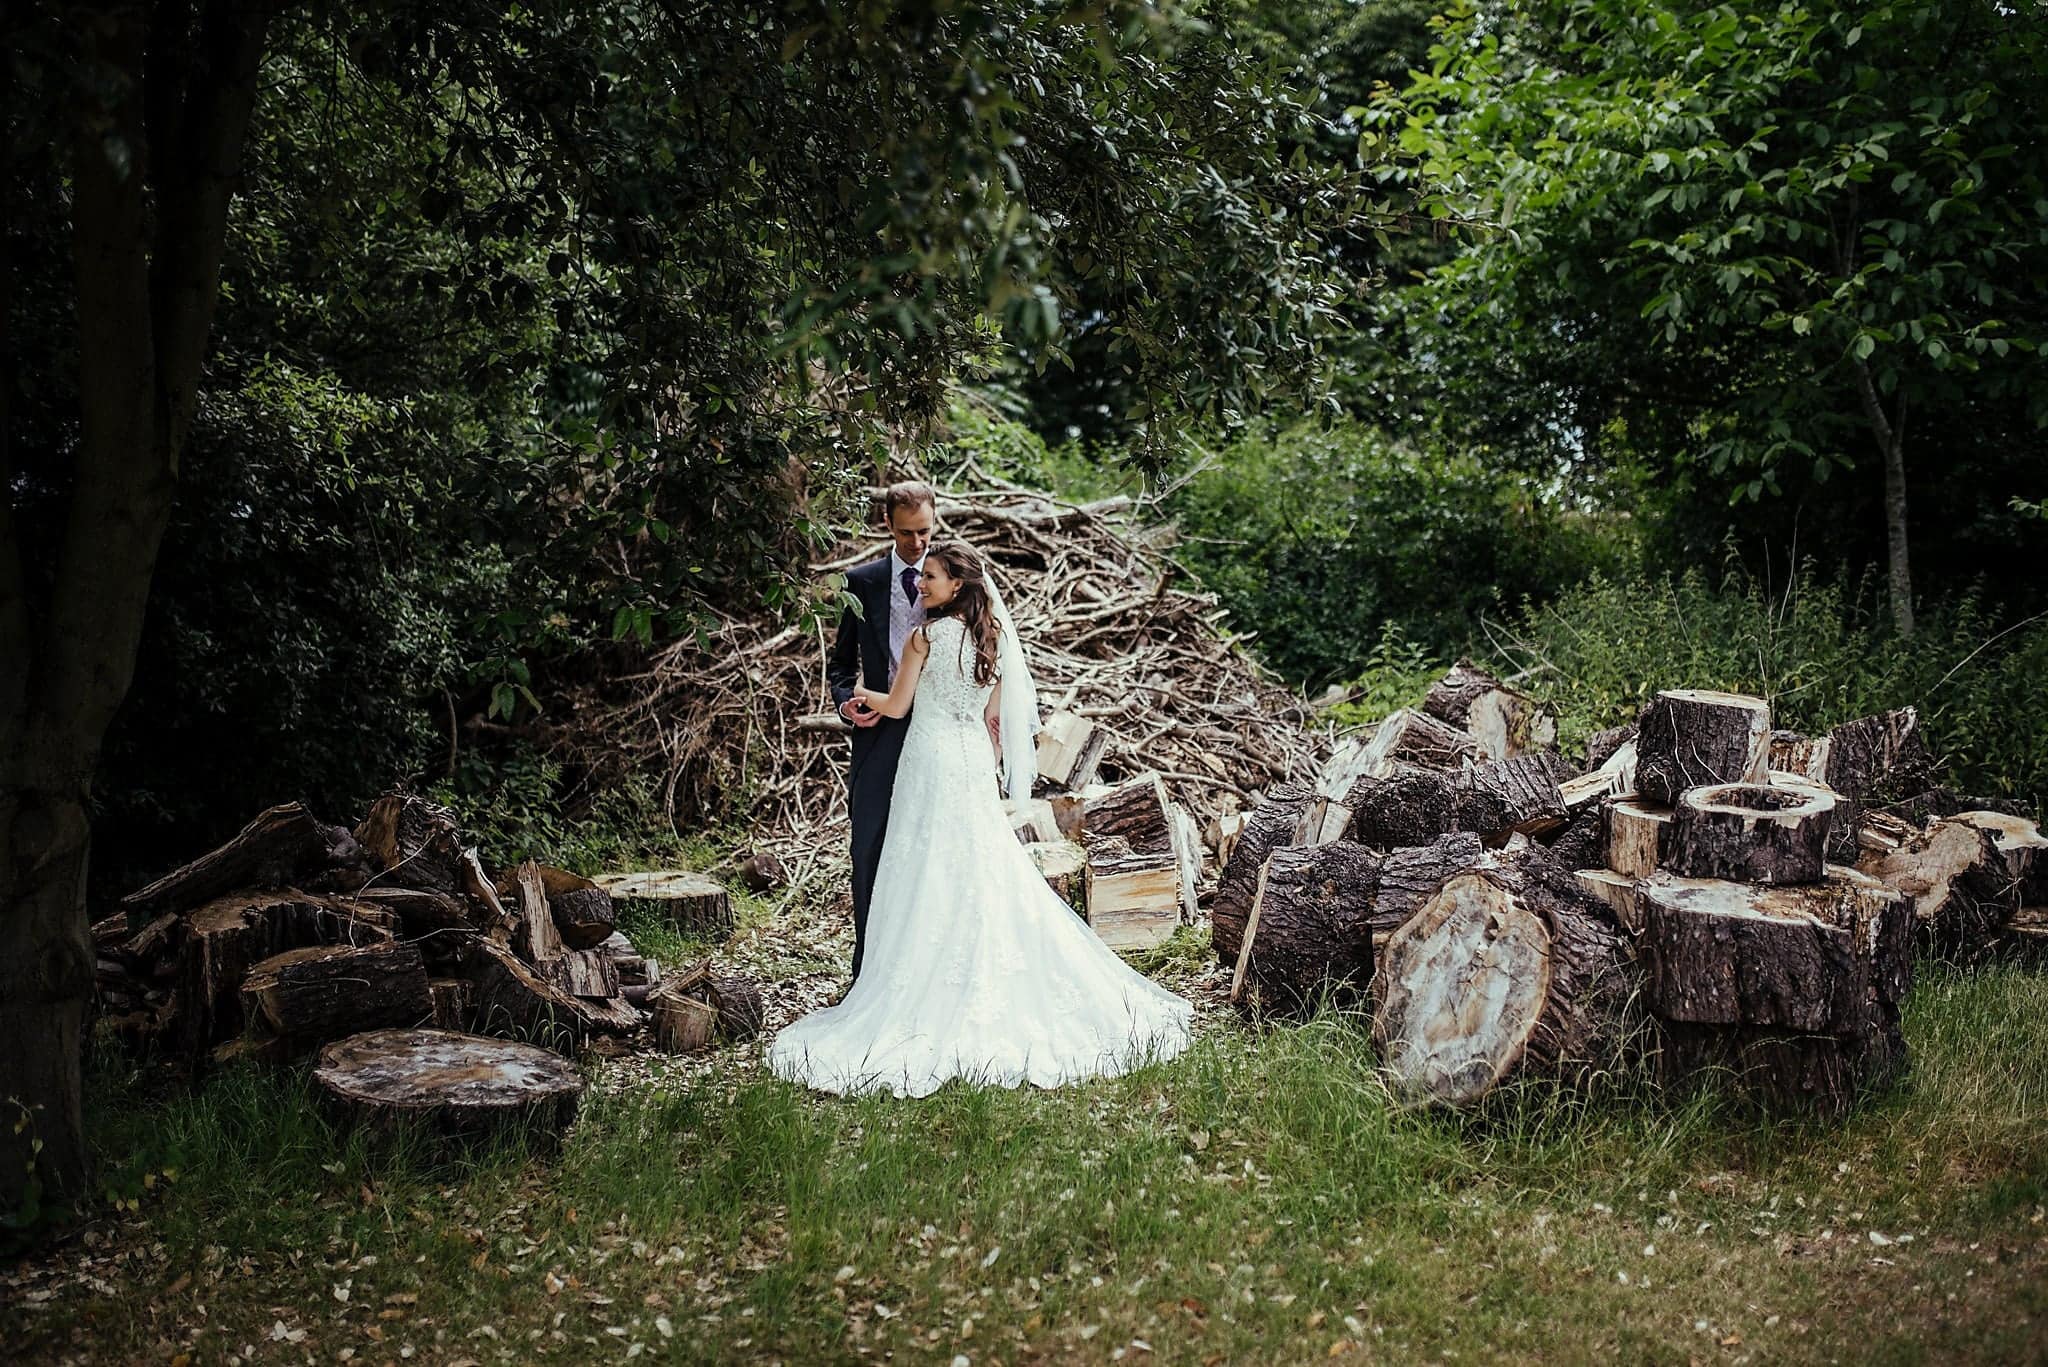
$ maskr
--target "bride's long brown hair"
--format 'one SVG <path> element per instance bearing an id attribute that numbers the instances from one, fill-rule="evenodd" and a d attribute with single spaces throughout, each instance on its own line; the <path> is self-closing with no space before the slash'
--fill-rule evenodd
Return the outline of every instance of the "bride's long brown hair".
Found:
<path id="1" fill-rule="evenodd" d="M 951 540 L 933 544 L 927 551 L 927 563 L 934 557 L 943 563 L 949 575 L 959 581 L 958 590 L 949 602 L 928 612 L 931 618 L 956 617 L 962 621 L 968 639 L 974 643 L 975 661 L 972 673 L 977 686 L 987 687 L 996 680 L 999 654 L 998 630 L 988 589 L 985 565 L 979 554 L 964 542 Z"/>

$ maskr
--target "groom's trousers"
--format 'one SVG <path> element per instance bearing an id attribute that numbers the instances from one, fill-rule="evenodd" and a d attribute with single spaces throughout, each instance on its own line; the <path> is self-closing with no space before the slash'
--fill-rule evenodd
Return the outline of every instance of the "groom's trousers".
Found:
<path id="1" fill-rule="evenodd" d="M 898 765 L 908 727 L 908 719 L 884 718 L 858 740 L 849 770 L 849 807 L 855 935 L 852 974 L 857 979 L 862 967 L 870 903 L 887 830 L 890 805 Z"/>

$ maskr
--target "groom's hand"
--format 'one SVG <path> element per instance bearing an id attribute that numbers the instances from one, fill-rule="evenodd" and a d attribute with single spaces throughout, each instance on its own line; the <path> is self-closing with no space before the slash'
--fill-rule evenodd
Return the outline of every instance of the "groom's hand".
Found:
<path id="1" fill-rule="evenodd" d="M 863 699 L 857 696 L 842 704 L 840 711 L 842 717 L 857 727 L 871 727 L 877 724 L 881 718 L 882 714 L 868 707 Z"/>

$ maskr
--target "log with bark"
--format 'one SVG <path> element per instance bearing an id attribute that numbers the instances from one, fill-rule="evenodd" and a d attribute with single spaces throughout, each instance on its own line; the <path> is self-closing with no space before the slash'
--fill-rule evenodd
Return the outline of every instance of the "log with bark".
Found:
<path id="1" fill-rule="evenodd" d="M 1986 951 L 2020 907 L 2019 890 L 1990 831 L 1961 820 L 1943 818 L 1890 854 L 1865 858 L 1857 867 L 1910 898 L 1921 941 L 1936 956 L 1967 961 Z"/>
<path id="2" fill-rule="evenodd" d="M 1603 809 L 1604 841 L 1604 861 L 1607 867 L 1630 878 L 1646 878 L 1654 874 L 1667 856 L 1672 815 L 1670 808 L 1631 797 L 1608 800 Z"/>
<path id="3" fill-rule="evenodd" d="M 1086 787 L 1094 782 L 1110 737 L 1108 730 L 1096 722 L 1071 711 L 1061 710 L 1048 718 L 1036 739 L 1036 762 L 1039 779 L 1049 786 L 1075 791 Z"/>
<path id="4" fill-rule="evenodd" d="M 1283 782 L 1272 787 L 1247 814 L 1229 858 L 1224 865 L 1210 904 L 1212 944 L 1222 965 L 1234 966 L 1241 947 L 1244 928 L 1256 893 L 1259 876 L 1270 853 L 1290 842 L 1302 812 L 1313 795 L 1308 783 Z"/>
<path id="5" fill-rule="evenodd" d="M 470 1134 L 512 1123 L 559 1135 L 573 1120 L 584 1085 L 576 1067 L 552 1053 L 526 1044 L 437 1029 L 386 1030 L 358 1034 L 323 1047 L 313 1074 L 314 1085 L 351 1121 L 382 1127 L 410 1123 Z"/>
<path id="6" fill-rule="evenodd" d="M 1422 706 L 1426 713 L 1473 737 L 1479 758 L 1497 760 L 1552 749 L 1556 741 L 1556 720 L 1527 695 L 1462 660 L 1429 689 Z"/>
<path id="7" fill-rule="evenodd" d="M 1629 765 L 1633 763 L 1633 745 L 1638 730 L 1635 723 L 1628 724 L 1599 731 L 1589 737 L 1586 746 L 1585 767 L 1588 772 L 1605 770 L 1616 757 L 1626 751 Z M 1626 790 L 1633 787 L 1632 772 L 1622 789 Z"/>
<path id="8" fill-rule="evenodd" d="M 782 860 L 773 852 L 761 851 L 748 855 L 739 865 L 740 882 L 751 892 L 759 895 L 786 887 L 789 881 L 788 871 Z"/>
<path id="9" fill-rule="evenodd" d="M 1773 885 L 1813 883 L 1821 878 L 1835 807 L 1834 795 L 1816 787 L 1795 788 L 1750 784 L 1725 784 L 1693 787 L 1680 794 L 1670 818 L 1667 847 L 1658 865 L 1681 877 L 1731 880 Z"/>
<path id="10" fill-rule="evenodd" d="M 1371 984 L 1374 958 L 1372 923 L 1380 857 L 1353 843 L 1326 844 L 1275 849 L 1263 868 L 1233 976 L 1231 999 L 1270 1014 L 1305 1015 L 1326 993 L 1337 1006 L 1356 1002 Z"/>
<path id="11" fill-rule="evenodd" d="M 662 919 L 685 933 L 718 936 L 729 935 L 734 927 L 734 913 L 729 892 L 719 881 L 690 870 L 660 870 L 602 876 L 594 881 L 618 903 L 643 903 Z"/>
<path id="12" fill-rule="evenodd" d="M 694 1054 L 709 1048 L 715 1037 L 718 1013 L 709 1002 L 683 991 L 675 979 L 650 993 L 646 1004 L 653 1021 L 655 1040 L 664 1051 L 673 1054 Z"/>
<path id="13" fill-rule="evenodd" d="M 302 887 L 312 890 L 351 890 L 367 880 L 372 870 L 364 851 L 345 829 L 319 822 L 303 805 L 291 803 L 269 808 L 253 819 L 231 841 L 124 897 L 121 904 L 135 921 L 187 911 L 240 889 Z"/>
<path id="14" fill-rule="evenodd" d="M 460 978 L 431 978 L 428 985 L 432 1006 L 432 1024 L 435 1028 L 467 1032 L 472 1024 L 472 989 L 468 981 Z"/>
<path id="15" fill-rule="evenodd" d="M 1383 776 L 1394 773 L 1401 766 L 1435 769 L 1455 769 L 1480 759 L 1477 743 L 1470 735 L 1423 712 L 1403 708 L 1381 721 L 1362 759 L 1365 774 Z"/>
<path id="16" fill-rule="evenodd" d="M 1135 851 L 1119 836 L 1090 836 L 1086 838 L 1085 896 L 1087 921 L 1106 945 L 1119 951 L 1153 947 L 1170 937 L 1181 923 L 1180 863 L 1173 849 Z"/>
<path id="17" fill-rule="evenodd" d="M 1373 1032 L 1391 1088 L 1405 1098 L 1455 1104 L 1475 1102 L 1511 1078 L 1556 1078 L 1586 1086 L 1619 1061 L 1631 1032 L 1625 1013 L 1640 976 L 1614 917 L 1537 845 L 1513 852 L 1487 852 L 1474 866 L 1452 874 L 1382 948 Z"/>
<path id="18" fill-rule="evenodd" d="M 1767 778 L 1771 728 L 1769 704 L 1761 698 L 1706 690 L 1669 690 L 1659 693 L 1643 710 L 1635 739 L 1636 791 L 1646 800 L 1669 806 L 1686 789 L 1704 784 L 1761 783 Z"/>
<path id="19" fill-rule="evenodd" d="M 1381 850 L 1426 844 L 1456 830 L 1477 832 L 1489 844 L 1500 845 L 1514 832 L 1537 837 L 1563 828 L 1566 813 L 1557 781 L 1565 766 L 1553 753 L 1541 752 L 1511 759 L 1488 761 L 1454 772 L 1411 770 L 1360 781 L 1345 803 L 1355 813 L 1348 836 L 1358 843 Z"/>
<path id="20" fill-rule="evenodd" d="M 2008 875 L 2015 886 L 2020 908 L 2048 906 L 2048 840 L 2032 820 L 2004 812 L 1978 810 L 1958 813 L 1950 820 L 1988 832 L 2005 862 Z"/>
<path id="21" fill-rule="evenodd" d="M 1581 867 L 1574 870 L 1574 877 L 1583 889 L 1607 905 L 1614 913 L 1622 928 L 1633 935 L 1641 926 L 1640 882 L 1635 879 L 1606 868 Z M 1556 846 L 1551 846 L 1552 854 L 1556 857 Z"/>
<path id="22" fill-rule="evenodd" d="M 488 1033 L 513 1035 L 571 1055 L 590 1032 L 591 1020 L 578 1001 L 551 983 L 509 949 L 486 938 L 476 938 L 468 947 L 464 975 L 471 984 L 473 1011 L 478 1028 Z"/>
<path id="23" fill-rule="evenodd" d="M 1174 847 L 1169 800 L 1164 782 L 1157 773 L 1145 773 L 1113 787 L 1107 792 L 1085 802 L 1082 843 L 1087 847 L 1100 840 L 1120 839 L 1131 852 L 1141 854 L 1164 853 L 1171 855 Z"/>
<path id="24" fill-rule="evenodd" d="M 473 894 L 465 850 L 453 811 L 412 794 L 393 791 L 375 800 L 355 829 L 354 837 L 376 862 L 379 883 L 435 892 Z"/>
<path id="25" fill-rule="evenodd" d="M 434 1017 L 431 990 L 419 951 L 411 944 L 387 943 L 361 946 L 323 945 L 284 951 L 252 966 L 240 985 L 245 1018 L 261 1022 L 270 1034 L 289 1041 L 294 1052 L 374 1028 L 418 1026 Z"/>

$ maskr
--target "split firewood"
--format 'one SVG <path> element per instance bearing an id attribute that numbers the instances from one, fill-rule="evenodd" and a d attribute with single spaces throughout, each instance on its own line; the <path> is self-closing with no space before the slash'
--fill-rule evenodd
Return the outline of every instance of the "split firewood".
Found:
<path id="1" fill-rule="evenodd" d="M 734 927 L 734 914 L 728 890 L 713 878 L 688 870 L 662 870 L 601 876 L 594 881 L 617 902 L 637 902 L 649 905 L 662 919 L 686 933 L 720 936 L 730 934 Z"/>
<path id="2" fill-rule="evenodd" d="M 1247 821 L 1247 814 L 1241 811 L 1229 811 L 1211 819 L 1204 832 L 1205 843 L 1215 852 L 1215 862 L 1219 871 L 1227 865 L 1237 841 Z"/>
<path id="3" fill-rule="evenodd" d="M 2048 841 L 2033 820 L 2003 812 L 1979 810 L 1959 813 L 1950 820 L 1988 832 L 2005 861 L 2008 874 L 2017 889 L 2020 907 L 2048 906 Z"/>
<path id="4" fill-rule="evenodd" d="M 428 936 L 442 931 L 480 929 L 473 905 L 468 899 L 457 894 L 391 886 L 372 886 L 352 895 L 354 900 L 384 908 L 398 917 L 408 937 Z"/>
<path id="5" fill-rule="evenodd" d="M 1656 872 L 1668 852 L 1672 816 L 1670 808 L 1631 797 L 1609 800 L 1604 806 L 1603 817 L 1606 834 L 1604 854 L 1607 867 L 1630 878 L 1647 878 Z"/>
<path id="6" fill-rule="evenodd" d="M 414 795 L 394 792 L 378 798 L 355 828 L 354 838 L 376 861 L 379 883 L 445 893 L 469 894 L 473 892 L 466 865 L 466 852 L 452 810 Z"/>
<path id="7" fill-rule="evenodd" d="M 511 1034 L 537 1042 L 563 1053 L 572 1054 L 591 1028 L 590 1017 L 577 1000 L 553 985 L 506 947 L 484 938 L 471 940 L 466 957 L 466 976 L 472 987 L 473 1012 L 479 1029 L 489 1034 Z"/>
<path id="8" fill-rule="evenodd" d="M 1567 821 L 1586 810 L 1597 810 L 1602 799 L 1624 793 L 1618 773 L 1598 769 L 1562 780 L 1557 786 Z"/>
<path id="9" fill-rule="evenodd" d="M 1377 731 L 1367 731 L 1342 738 L 1317 772 L 1310 800 L 1301 813 L 1289 843 L 1296 845 L 1319 845 L 1342 838 L 1352 821 L 1352 809 L 1346 804 L 1349 795 L 1360 780 L 1386 766 L 1374 755 L 1373 744 Z"/>
<path id="10" fill-rule="evenodd" d="M 419 950 L 411 944 L 388 943 L 362 946 L 326 945 L 289 950 L 259 962 L 245 975 L 241 987 L 245 1018 L 261 1017 L 272 1034 L 289 1039 L 299 1048 L 309 1048 L 346 1035 L 383 1027 L 411 1027 L 431 1019 L 433 1012 L 431 991 Z"/>
<path id="11" fill-rule="evenodd" d="M 467 1134 L 509 1122 L 558 1134 L 572 1122 L 584 1084 L 576 1068 L 556 1055 L 526 1044 L 435 1029 L 371 1031 L 331 1043 L 321 1050 L 313 1075 L 314 1085 L 353 1121 L 381 1126 L 410 1121 Z"/>
<path id="12" fill-rule="evenodd" d="M 1636 791 L 1651 801 L 1669 806 L 1684 789 L 1704 784 L 1761 783 L 1767 778 L 1771 728 L 1769 704 L 1761 698 L 1704 690 L 1670 690 L 1659 693 L 1643 710 L 1636 738 Z"/>
<path id="13" fill-rule="evenodd" d="M 1822 772 L 1807 776 L 1817 778 L 1837 793 L 1859 800 L 1918 792 L 1930 787 L 1934 768 L 1915 707 L 1905 707 L 1848 722 L 1829 731 L 1824 743 Z"/>
<path id="14" fill-rule="evenodd" d="M 1500 760 L 1553 748 L 1556 740 L 1556 720 L 1525 693 L 1511 687 L 1462 660 L 1428 690 L 1422 709 L 1428 714 L 1471 736 L 1481 759 Z"/>
<path id="15" fill-rule="evenodd" d="M 1381 778 L 1364 778 L 1345 802 L 1355 814 L 1349 834 L 1356 842 L 1381 850 L 1426 844 L 1443 834 L 1464 830 L 1476 832 L 1489 844 L 1500 845 L 1514 832 L 1538 837 L 1562 828 L 1566 815 L 1558 783 L 1564 764 L 1554 753 L 1544 752 L 1487 762 L 1454 772 L 1409 770 Z"/>
<path id="16" fill-rule="evenodd" d="M 1053 842 L 1063 839 L 1052 805 L 1048 800 L 1027 798 L 1023 799 L 1005 799 L 1004 806 L 1013 831 L 1020 843 L 1027 844 Z"/>
<path id="17" fill-rule="evenodd" d="M 1198 888 L 1201 881 L 1203 844 L 1193 817 L 1183 808 L 1173 804 L 1169 810 L 1178 875 L 1182 924 L 1193 925 L 1199 921 Z"/>
<path id="18" fill-rule="evenodd" d="M 1100 839 L 1120 839 L 1136 854 L 1173 853 L 1174 842 L 1168 810 L 1170 805 L 1165 784 L 1157 773 L 1146 773 L 1129 780 L 1086 802 L 1083 819 L 1083 845 L 1091 846 Z"/>
<path id="19" fill-rule="evenodd" d="M 1633 934 L 1641 928 L 1640 886 L 1638 880 L 1605 868 L 1583 867 L 1574 870 L 1574 876 L 1580 887 L 1612 909 L 1623 929 Z M 1554 845 L 1552 851 L 1554 857 L 1557 849 Z"/>
<path id="20" fill-rule="evenodd" d="M 570 996 L 602 1001 L 618 995 L 621 987 L 619 972 L 611 957 L 597 950 L 567 951 L 552 959 L 535 965 L 550 982 Z"/>
<path id="21" fill-rule="evenodd" d="M 671 1054 L 694 1054 L 709 1048 L 717 1031 L 718 1012 L 709 1002 L 680 990 L 674 980 L 648 995 L 647 1006 L 654 1023 L 655 1039 L 662 1049 Z"/>
<path id="22" fill-rule="evenodd" d="M 1912 981 L 1913 922 L 1910 905 L 1895 891 L 1855 871 L 1831 865 L 1824 882 L 1778 887 L 1660 874 L 1637 885 L 1642 919 L 1637 944 L 1646 967 L 1645 1002 L 1661 1019 L 1694 1024 L 1768 1026 L 1831 1035 L 1853 1035 L 1868 1029 L 1867 1002 L 1902 1000 Z"/>
<path id="23" fill-rule="evenodd" d="M 708 998 L 717 1013 L 718 1030 L 725 1037 L 739 1042 L 759 1035 L 765 1020 L 765 1008 L 759 989 L 747 979 L 734 975 L 711 974 L 707 982 Z"/>
<path id="24" fill-rule="evenodd" d="M 1121 837 L 1089 835 L 1086 845 L 1085 892 L 1087 922 L 1107 946 L 1120 951 L 1153 947 L 1170 937 L 1181 922 L 1180 862 L 1172 849 L 1135 851 Z"/>
<path id="25" fill-rule="evenodd" d="M 1381 950 L 1373 1030 L 1392 1089 L 1408 1098 L 1456 1104 L 1474 1102 L 1507 1080 L 1524 1076 L 1584 1082 L 1616 1061 L 1626 1038 L 1625 1006 L 1637 991 L 1638 972 L 1608 908 L 1593 899 L 1538 846 L 1519 851 L 1487 853 L 1476 866 L 1453 874 Z"/>
<path id="26" fill-rule="evenodd" d="M 513 895 L 518 917 L 512 945 L 521 957 L 546 973 L 549 964 L 568 952 L 555 925 L 538 864 L 529 859 L 519 864 L 514 877 Z"/>
<path id="27" fill-rule="evenodd" d="M 1077 842 L 1081 839 L 1085 828 L 1085 813 L 1086 799 L 1078 793 L 1054 793 L 1044 799 L 1051 807 L 1059 834 L 1057 838 Z"/>
<path id="28" fill-rule="evenodd" d="M 1371 927 L 1380 856 L 1347 841 L 1317 846 L 1276 848 L 1264 866 L 1233 975 L 1232 999 L 1278 1014 L 1298 1015 L 1310 1009 L 1325 993 L 1338 1005 L 1358 1001 L 1373 976 L 1373 940 Z"/>
<path id="29" fill-rule="evenodd" d="M 1079 791 L 1094 782 L 1110 737 L 1109 732 L 1095 722 L 1074 712 L 1062 710 L 1054 713 L 1046 722 L 1036 738 L 1036 762 L 1039 778 L 1056 787 Z"/>
<path id="30" fill-rule="evenodd" d="M 1362 761 L 1366 773 L 1377 776 L 1392 774 L 1402 765 L 1431 769 L 1455 769 L 1480 758 L 1477 744 L 1471 736 L 1423 712 L 1403 708 L 1379 723 Z"/>
<path id="31" fill-rule="evenodd" d="M 1028 845 L 1026 849 L 1040 873 L 1054 892 L 1086 920 L 1086 877 L 1087 857 L 1081 846 L 1071 841 L 1057 840 Z"/>
<path id="32" fill-rule="evenodd" d="M 1934 954 L 1966 960 L 1985 950 L 2020 907 L 2019 890 L 1991 833 L 1967 822 L 1943 818 L 1890 854 L 1867 857 L 1858 867 L 1910 898 L 1922 941 Z"/>
<path id="33" fill-rule="evenodd" d="M 1881 809 L 1869 809 L 1861 813 L 1857 829 L 1857 856 L 1855 861 L 1860 868 L 1865 859 L 1882 858 L 1897 851 L 1920 834 L 1922 827 Z"/>
<path id="34" fill-rule="evenodd" d="M 2048 967 L 2048 904 L 2021 908 L 2006 925 L 1996 945 L 2013 959 L 2034 966 Z"/>
<path id="35" fill-rule="evenodd" d="M 1822 789 L 1743 784 L 1692 787 L 1681 794 L 1671 814 L 1667 845 L 1659 866 L 1686 878 L 1726 879 L 1772 885 L 1813 883 L 1821 879 L 1835 804 L 1833 795 Z"/>
<path id="36" fill-rule="evenodd" d="M 1313 794 L 1308 783 L 1285 782 L 1273 786 L 1246 816 L 1231 854 L 1224 863 L 1210 909 L 1213 946 L 1222 965 L 1234 965 L 1240 950 L 1245 925 L 1255 898 L 1258 878 L 1271 851 L 1290 842 L 1301 813 Z"/>
<path id="37" fill-rule="evenodd" d="M 300 886 L 318 890 L 358 886 L 368 875 L 371 867 L 361 848 L 345 829 L 321 823 L 299 803 L 270 807 L 248 823 L 231 841 L 121 899 L 123 908 L 133 917 L 146 918 L 190 910 L 239 889 Z"/>

